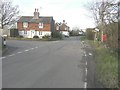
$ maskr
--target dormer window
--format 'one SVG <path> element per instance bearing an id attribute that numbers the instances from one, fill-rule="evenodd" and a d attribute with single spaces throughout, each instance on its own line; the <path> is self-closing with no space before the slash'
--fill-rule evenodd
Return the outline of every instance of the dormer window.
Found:
<path id="1" fill-rule="evenodd" d="M 27 22 L 23 22 L 23 27 L 26 28 L 28 27 L 28 23 Z"/>
<path id="2" fill-rule="evenodd" d="M 41 28 L 43 28 L 43 23 L 39 23 L 38 27 Z"/>

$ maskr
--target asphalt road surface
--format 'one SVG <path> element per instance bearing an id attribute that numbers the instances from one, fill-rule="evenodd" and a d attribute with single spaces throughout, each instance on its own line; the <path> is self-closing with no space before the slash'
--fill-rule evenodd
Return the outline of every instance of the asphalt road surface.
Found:
<path id="1" fill-rule="evenodd" d="M 66 40 L 56 41 L 25 41 L 9 40 L 7 41 L 8 51 L 2 58 L 2 87 L 5 88 L 86 88 L 87 84 L 85 81 L 85 71 L 86 71 L 85 67 L 87 63 L 85 64 L 83 60 L 84 53 L 83 46 L 80 40 L 78 39 L 81 37 L 71 37 L 69 38 L 64 39 Z"/>

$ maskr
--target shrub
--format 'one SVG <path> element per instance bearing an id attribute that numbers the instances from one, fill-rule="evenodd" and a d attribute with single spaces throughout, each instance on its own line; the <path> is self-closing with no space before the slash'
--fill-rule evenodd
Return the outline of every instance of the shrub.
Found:
<path id="1" fill-rule="evenodd" d="M 87 29 L 86 30 L 86 38 L 89 40 L 94 40 L 94 34 L 96 34 L 92 31 L 95 29 L 89 28 Z"/>
<path id="2" fill-rule="evenodd" d="M 51 36 L 50 35 L 46 35 L 41 38 L 45 39 L 50 39 Z"/>
<path id="3" fill-rule="evenodd" d="M 33 38 L 40 38 L 38 36 L 34 36 Z"/>
<path id="4" fill-rule="evenodd" d="M 21 35 L 19 35 L 18 38 L 23 38 L 23 36 Z"/>
<path id="5" fill-rule="evenodd" d="M 89 40 L 88 43 L 90 43 L 93 48 L 94 46 L 95 50 L 95 55 L 96 71 L 96 77 L 97 81 L 101 82 L 102 83 L 104 87 L 109 88 L 118 88 L 118 76 L 119 72 L 118 68 L 119 70 L 118 65 L 118 56 L 119 56 L 116 52 L 112 52 L 112 54 L 109 49 L 104 47 L 105 46 L 101 43 L 92 41 L 93 40 Z"/>
<path id="6" fill-rule="evenodd" d="M 15 37 L 19 36 L 19 34 L 18 29 L 10 29 L 10 37 Z"/>
<path id="7" fill-rule="evenodd" d="M 63 36 L 60 32 L 54 31 L 53 33 L 52 31 L 52 36 L 53 38 L 57 38 L 62 39 L 63 37 Z"/>

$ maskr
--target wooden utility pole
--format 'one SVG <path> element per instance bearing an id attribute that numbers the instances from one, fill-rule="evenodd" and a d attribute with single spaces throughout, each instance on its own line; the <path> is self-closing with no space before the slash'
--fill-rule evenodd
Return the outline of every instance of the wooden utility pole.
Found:
<path id="1" fill-rule="evenodd" d="M 104 29 L 104 10 L 105 12 L 104 4 L 104 0 L 102 0 L 101 10 L 100 14 L 101 22 L 101 40 L 103 43 L 103 39 Z"/>

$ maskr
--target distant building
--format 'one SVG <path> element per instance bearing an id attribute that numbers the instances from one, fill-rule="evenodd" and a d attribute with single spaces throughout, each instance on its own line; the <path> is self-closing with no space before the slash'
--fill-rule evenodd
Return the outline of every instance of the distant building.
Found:
<path id="1" fill-rule="evenodd" d="M 59 32 L 66 36 L 69 36 L 69 26 L 67 26 L 67 22 L 66 24 L 65 20 L 63 20 L 63 23 L 56 23 L 55 25 L 55 29 Z"/>
<path id="2" fill-rule="evenodd" d="M 46 35 L 50 35 L 51 37 L 51 34 L 54 29 L 54 20 L 52 16 L 47 16 L 49 17 L 45 16 L 39 16 L 40 14 L 38 11 L 38 9 L 35 9 L 34 16 L 22 16 L 17 22 L 17 28 L 19 32 L 19 36 L 20 35 L 26 38 L 33 38 L 35 36 L 39 36 L 37 37 L 41 38 Z"/>

